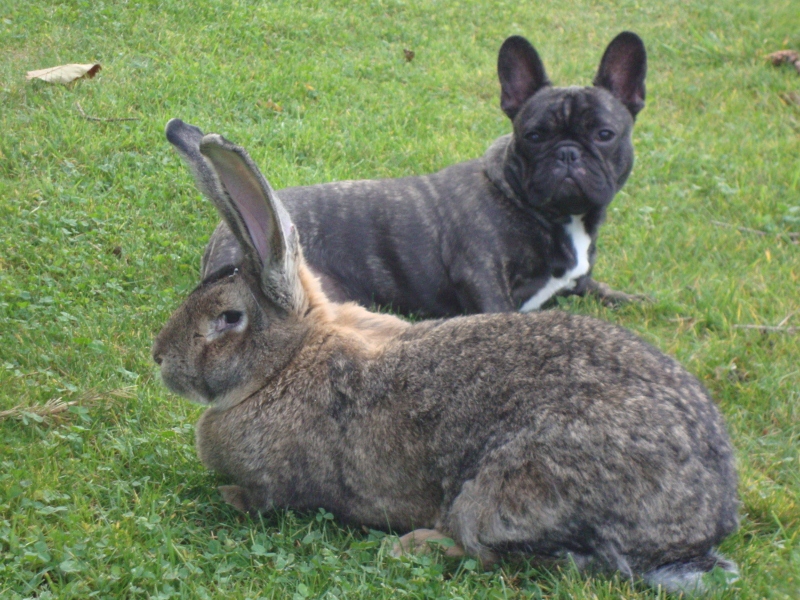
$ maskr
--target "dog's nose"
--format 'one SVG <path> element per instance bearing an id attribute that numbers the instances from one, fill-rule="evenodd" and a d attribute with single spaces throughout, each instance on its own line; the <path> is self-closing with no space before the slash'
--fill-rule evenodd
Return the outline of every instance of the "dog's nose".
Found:
<path id="1" fill-rule="evenodd" d="M 574 146 L 565 146 L 558 149 L 557 154 L 557 159 L 562 162 L 569 164 L 577 162 L 580 157 L 580 153 L 578 148 Z"/>

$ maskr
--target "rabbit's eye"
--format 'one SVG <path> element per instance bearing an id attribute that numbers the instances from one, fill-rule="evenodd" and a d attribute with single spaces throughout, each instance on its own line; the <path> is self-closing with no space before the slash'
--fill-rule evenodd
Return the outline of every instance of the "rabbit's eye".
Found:
<path id="1" fill-rule="evenodd" d="M 235 325 L 240 322 L 243 315 L 244 314 L 240 311 L 229 310 L 231 311 L 224 311 L 221 316 L 223 321 L 227 325 Z"/>
<path id="2" fill-rule="evenodd" d="M 208 332 L 204 337 L 208 341 L 215 339 L 220 335 L 228 331 L 242 331 L 246 325 L 247 321 L 245 313 L 241 311 L 233 310 L 228 310 L 220 313 L 210 324 Z"/>

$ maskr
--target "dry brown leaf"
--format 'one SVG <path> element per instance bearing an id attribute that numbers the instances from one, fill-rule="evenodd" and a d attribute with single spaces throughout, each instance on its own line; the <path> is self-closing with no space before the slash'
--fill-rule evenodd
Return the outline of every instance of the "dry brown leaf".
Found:
<path id="1" fill-rule="evenodd" d="M 766 57 L 773 65 L 778 66 L 784 63 L 792 64 L 796 70 L 800 73 L 800 53 L 794 50 L 781 50 L 770 54 Z"/>
<path id="2" fill-rule="evenodd" d="M 93 78 L 101 69 L 100 63 L 93 63 L 91 64 L 70 64 L 32 71 L 27 72 L 26 79 L 38 79 L 50 83 L 56 83 L 67 84 L 84 77 L 89 78 Z"/>
<path id="3" fill-rule="evenodd" d="M 403 49 L 404 57 L 407 62 L 411 62 L 414 58 L 415 56 L 415 52 L 411 50 L 407 49 Z"/>

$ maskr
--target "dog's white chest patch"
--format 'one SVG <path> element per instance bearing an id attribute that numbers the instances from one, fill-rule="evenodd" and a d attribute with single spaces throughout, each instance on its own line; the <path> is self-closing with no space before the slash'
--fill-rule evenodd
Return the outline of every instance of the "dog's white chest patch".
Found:
<path id="1" fill-rule="evenodd" d="M 589 260 L 589 248 L 591 244 L 591 239 L 585 229 L 582 219 L 582 215 L 573 215 L 569 223 L 565 225 L 566 232 L 571 240 L 575 253 L 577 261 L 575 266 L 560 277 L 551 277 L 547 283 L 521 306 L 520 312 L 527 312 L 538 309 L 550 298 L 559 291 L 573 289 L 576 284 L 578 278 L 588 273 L 590 267 Z"/>

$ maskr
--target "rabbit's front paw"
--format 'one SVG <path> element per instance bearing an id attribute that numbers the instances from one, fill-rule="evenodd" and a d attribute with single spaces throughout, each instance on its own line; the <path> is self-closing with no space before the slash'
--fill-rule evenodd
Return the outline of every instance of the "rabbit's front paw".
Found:
<path id="1" fill-rule="evenodd" d="M 430 552 L 433 545 L 439 545 L 445 549 L 444 554 L 450 557 L 460 557 L 465 555 L 463 548 L 457 544 L 451 539 L 436 529 L 417 529 L 400 537 L 398 541 L 394 546 L 392 550 L 392 555 L 398 557 L 405 553 L 424 554 Z"/>

